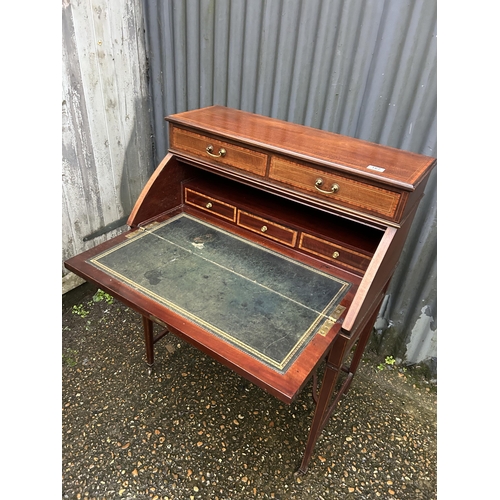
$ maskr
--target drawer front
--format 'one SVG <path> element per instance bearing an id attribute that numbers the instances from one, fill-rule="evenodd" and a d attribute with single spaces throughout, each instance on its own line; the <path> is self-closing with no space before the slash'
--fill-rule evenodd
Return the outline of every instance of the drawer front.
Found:
<path id="1" fill-rule="evenodd" d="M 269 178 L 288 185 L 330 202 L 360 211 L 375 214 L 394 220 L 396 216 L 398 206 L 401 198 L 401 194 L 336 174 L 332 174 L 273 156 L 270 167 Z"/>
<path id="2" fill-rule="evenodd" d="M 291 229 L 268 220 L 248 213 L 240 210 L 238 212 L 238 219 L 237 224 L 242 227 L 256 233 L 263 235 L 268 238 L 279 242 L 291 247 L 295 246 L 297 239 L 297 232 Z"/>
<path id="3" fill-rule="evenodd" d="M 236 222 L 236 207 L 220 201 L 216 199 L 193 190 L 189 188 L 185 188 L 185 203 L 196 207 L 205 211 L 216 215 L 232 222 Z"/>
<path id="4" fill-rule="evenodd" d="M 213 161 L 217 163 L 253 173 L 254 174 L 264 177 L 266 173 L 268 155 L 218 140 L 213 139 L 203 135 L 174 127 L 172 127 L 171 138 L 171 147 L 176 150 L 183 151 L 191 155 L 194 155 L 205 161 Z"/>
<path id="5" fill-rule="evenodd" d="M 299 242 L 299 248 L 315 255 L 326 259 L 332 262 L 336 262 L 344 265 L 344 266 L 358 270 L 366 270 L 370 261 L 369 257 L 353 250 L 347 249 L 341 246 L 317 237 L 306 233 L 302 233 Z"/>

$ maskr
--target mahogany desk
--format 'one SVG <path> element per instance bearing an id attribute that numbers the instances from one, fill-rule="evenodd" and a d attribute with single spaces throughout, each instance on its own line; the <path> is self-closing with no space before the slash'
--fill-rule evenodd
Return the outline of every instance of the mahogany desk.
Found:
<path id="1" fill-rule="evenodd" d="M 316 407 L 299 473 L 305 473 L 316 442 L 342 395 L 346 393 L 358 366 L 386 290 L 391 279 L 435 159 L 315 129 L 219 106 L 213 106 L 169 116 L 170 150 L 147 183 L 128 220 L 129 231 L 66 261 L 65 266 L 143 315 L 147 364 L 151 371 L 154 360 L 154 344 L 170 331 L 289 405 L 312 376 Z M 321 389 L 317 389 L 316 368 L 326 361 Z M 153 335 L 153 321 L 165 327 L 161 334 Z"/>

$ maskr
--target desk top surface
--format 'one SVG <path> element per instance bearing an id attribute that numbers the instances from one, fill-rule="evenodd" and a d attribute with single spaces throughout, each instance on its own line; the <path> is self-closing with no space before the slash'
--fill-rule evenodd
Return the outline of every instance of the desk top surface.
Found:
<path id="1" fill-rule="evenodd" d="M 410 190 L 414 189 L 436 163 L 435 158 L 342 135 L 248 112 L 216 105 L 171 115 L 166 118 L 170 123 L 209 130 L 214 134 L 238 140 L 248 144 L 272 150 L 279 153 L 289 154 L 306 160 L 330 163 L 340 169 L 388 184 L 393 184 Z"/>
<path id="2" fill-rule="evenodd" d="M 338 305 L 351 286 L 348 282 L 301 263 L 188 215 L 181 214 L 163 222 L 153 225 L 103 252 L 88 259 L 89 263 L 168 308 L 214 335 L 255 358 L 279 373 L 285 373 L 313 337 L 326 325 L 330 326 L 339 312 Z"/>

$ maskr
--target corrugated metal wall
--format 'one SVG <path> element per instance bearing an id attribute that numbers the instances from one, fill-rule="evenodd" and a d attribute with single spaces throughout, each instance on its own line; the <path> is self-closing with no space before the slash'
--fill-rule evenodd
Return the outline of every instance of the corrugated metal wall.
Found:
<path id="1" fill-rule="evenodd" d="M 154 167 L 152 144 L 145 44 L 143 6 L 140 0 L 63 0 L 62 9 L 63 60 L 62 83 L 62 177 L 63 206 L 62 210 L 63 260 L 118 234 Z M 63 267 L 63 277 L 71 277 Z M 63 278 L 63 291 L 67 284 Z"/>
<path id="2" fill-rule="evenodd" d="M 220 104 L 376 142 L 436 157 L 436 0 L 176 0 L 146 0 L 145 5 L 147 41 L 150 60 L 153 125 L 158 162 L 169 148 L 165 115 L 214 104 Z M 435 372 L 436 339 L 436 173 L 431 179 L 377 325 L 381 351 L 404 358 L 407 363 L 428 362 Z"/>
<path id="3" fill-rule="evenodd" d="M 152 170 L 169 149 L 165 115 L 214 104 L 220 104 L 421 153 L 436 157 L 436 0 L 141 0 L 63 0 L 63 213 L 63 258 L 114 234 L 110 233 L 83 243 L 83 237 L 124 219 Z M 432 175 L 378 323 L 381 350 L 414 363 L 436 359 L 436 177 Z M 153 129 L 156 156 L 151 163 L 150 121 Z M 150 116 L 148 110 L 146 79 L 149 64 Z M 146 50 L 142 41 L 142 14 L 146 30 Z"/>

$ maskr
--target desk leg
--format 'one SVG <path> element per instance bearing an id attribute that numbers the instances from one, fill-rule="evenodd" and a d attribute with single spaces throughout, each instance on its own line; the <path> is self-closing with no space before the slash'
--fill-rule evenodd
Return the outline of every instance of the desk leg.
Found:
<path id="1" fill-rule="evenodd" d="M 338 391 L 332 403 L 329 406 L 329 402 L 338 379 L 347 351 L 348 339 L 340 335 L 335 340 L 329 353 L 327 358 L 325 371 L 319 395 L 315 399 L 316 403 L 316 407 L 301 465 L 296 474 L 305 474 L 317 439 L 328 422 L 335 408 L 343 395 L 347 393 L 350 387 L 352 380 L 361 360 L 363 354 L 374 325 L 381 304 L 381 300 L 372 315 L 362 329 L 354 351 L 352 360 L 347 371 L 347 376 L 344 382 Z"/>
<path id="2" fill-rule="evenodd" d="M 308 465 L 316 442 L 331 412 L 329 411 L 328 406 L 341 369 L 347 344 L 347 339 L 339 335 L 334 342 L 327 358 L 325 371 L 319 395 L 304 454 L 302 462 L 298 472 L 303 474 L 307 472 Z M 332 404 L 331 410 L 336 405 L 338 397 Z M 338 393 L 341 394 L 342 390 Z"/>
<path id="3" fill-rule="evenodd" d="M 151 375 L 153 367 L 154 361 L 154 347 L 153 326 L 153 322 L 150 318 L 143 315 L 143 321 L 145 341 L 146 350 L 146 354 L 148 369 L 148 374 Z"/>

